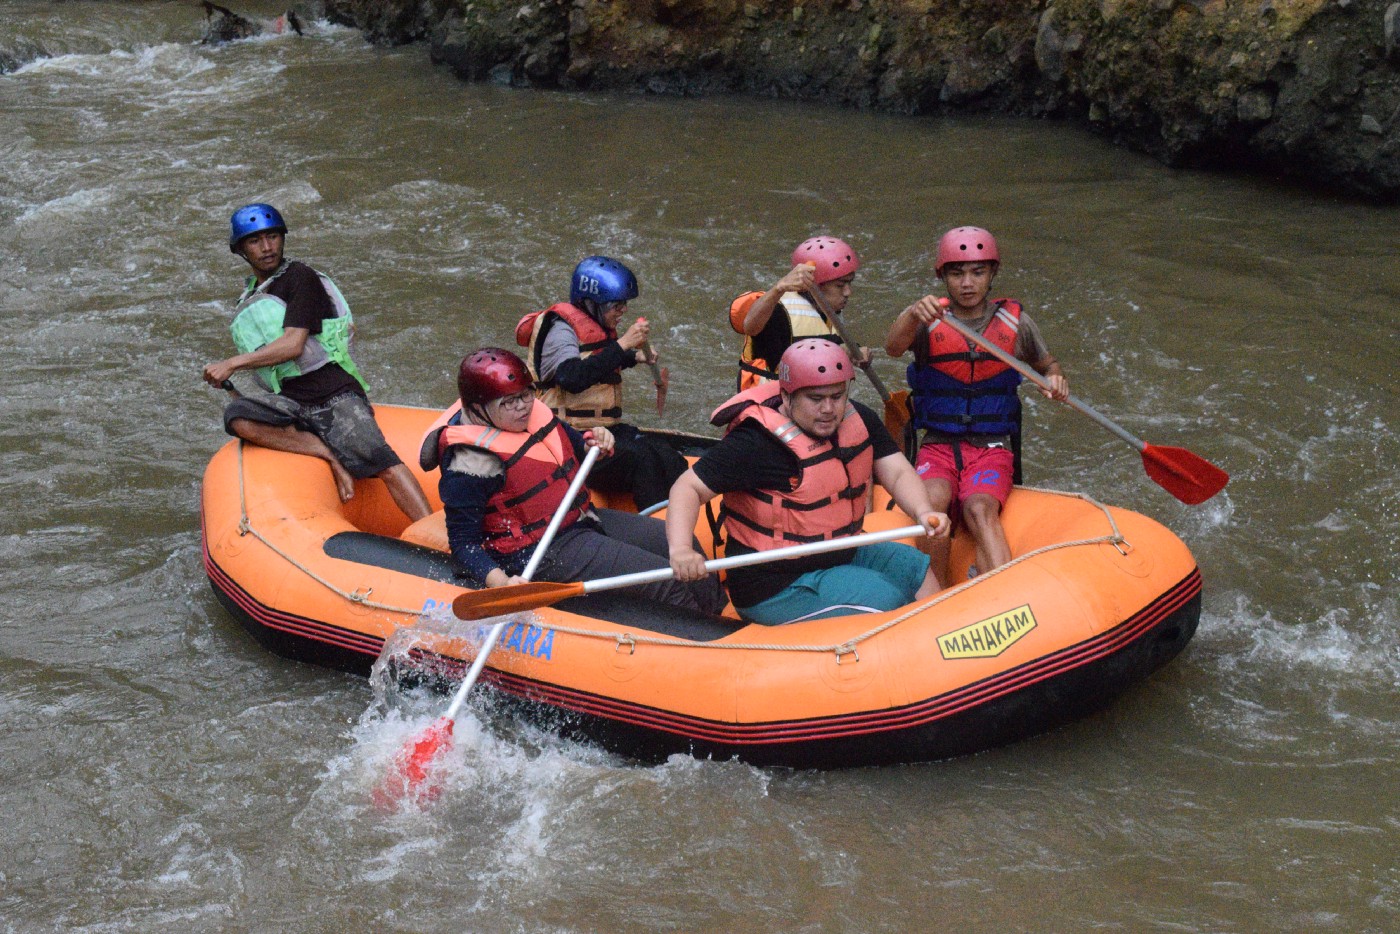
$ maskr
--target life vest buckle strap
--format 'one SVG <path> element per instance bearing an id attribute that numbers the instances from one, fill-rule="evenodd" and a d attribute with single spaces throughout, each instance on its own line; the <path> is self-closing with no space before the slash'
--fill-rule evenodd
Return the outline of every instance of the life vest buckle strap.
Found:
<path id="1" fill-rule="evenodd" d="M 765 368 L 757 366 L 751 363 L 741 361 L 739 368 L 741 371 L 775 381 L 778 379 L 778 375 L 775 371 Z"/>
<path id="2" fill-rule="evenodd" d="M 821 499 L 805 503 L 801 503 L 790 500 L 783 500 L 778 503 L 779 508 L 797 512 L 815 511 L 824 508 L 832 503 L 836 498 L 829 496 Z M 837 496 L 844 496 L 844 492 Z"/>

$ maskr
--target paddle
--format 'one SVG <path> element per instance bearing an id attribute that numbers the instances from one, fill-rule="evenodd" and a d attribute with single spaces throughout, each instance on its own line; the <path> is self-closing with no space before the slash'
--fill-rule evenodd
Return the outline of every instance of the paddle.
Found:
<path id="1" fill-rule="evenodd" d="M 562 583 L 537 582 L 463 593 L 454 599 L 453 610 L 460 619 L 473 620 L 496 615 L 538 609 L 571 597 L 668 580 L 674 576 L 674 570 L 669 567 L 589 581 Z M 704 567 L 709 572 L 857 547 L 868 544 L 925 535 L 924 527 L 920 525 L 903 527 L 706 561 Z"/>
<path id="2" fill-rule="evenodd" d="M 1228 483 L 1228 473 L 1190 451 L 1182 448 L 1151 445 L 1133 435 L 1071 394 L 1065 402 L 1141 452 L 1145 471 L 1150 478 L 1182 502 L 1193 505 L 1203 502 L 1218 493 Z M 999 360 L 1043 388 L 1049 389 L 1049 381 L 1030 366 L 1008 353 L 962 322 L 950 311 L 941 319 L 969 340 L 981 346 Z"/>
<path id="3" fill-rule="evenodd" d="M 409 792 L 417 792 L 427 777 L 434 758 L 451 747 L 455 718 L 482 670 L 486 660 L 509 621 L 504 618 L 489 631 L 472 664 L 444 715 L 405 744 L 396 755 L 394 761 L 395 770 L 376 791 L 376 800 L 392 801 Z M 593 447 L 588 450 L 563 499 L 553 515 L 542 538 L 536 546 L 522 577 L 529 580 L 534 574 L 599 455 L 599 448 Z M 494 588 L 509 591 L 528 584 Z M 482 592 L 489 593 L 493 588 L 486 588 Z"/>
<path id="4" fill-rule="evenodd" d="M 818 286 L 814 286 L 809 294 L 817 308 L 831 324 L 846 346 L 853 359 L 860 346 L 852 340 L 840 316 L 832 311 L 828 305 Z M 870 361 L 866 361 L 857 365 L 864 371 L 884 403 L 889 403 L 892 395 L 883 384 Z M 815 263 L 810 262 L 806 264 L 815 268 Z"/>
<path id="5" fill-rule="evenodd" d="M 650 516 L 659 511 L 666 508 L 669 504 L 669 498 L 653 504 L 645 509 L 642 510 L 637 514 L 642 517 Z"/>
<path id="6" fill-rule="evenodd" d="M 669 384 L 669 374 L 667 368 L 661 368 L 655 360 L 656 355 L 652 351 L 648 341 L 642 344 L 643 353 L 649 358 L 648 364 L 651 371 L 656 389 L 656 405 L 658 416 L 663 416 Z"/>
<path id="7" fill-rule="evenodd" d="M 870 380 L 884 404 L 883 420 L 892 437 L 896 439 L 907 452 L 912 446 L 906 434 L 909 421 L 908 389 L 891 394 L 879 377 L 871 361 L 858 364 Z M 818 287 L 814 287 L 809 294 L 818 309 L 832 325 L 848 349 L 858 350 L 860 345 L 853 342 L 841 317 L 831 311 Z"/>

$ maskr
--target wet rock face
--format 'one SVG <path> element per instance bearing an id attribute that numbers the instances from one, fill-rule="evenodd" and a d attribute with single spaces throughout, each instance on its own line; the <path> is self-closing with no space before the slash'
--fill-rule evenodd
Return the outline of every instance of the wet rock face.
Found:
<path id="1" fill-rule="evenodd" d="M 1385 0 L 609 0 L 328 0 L 328 13 L 386 43 L 427 41 L 433 57 L 466 78 L 529 86 L 637 90 L 666 94 L 733 92 L 812 99 L 912 113 L 985 112 L 1053 116 L 1087 123 L 1122 143 L 1176 165 L 1242 168 L 1389 200 L 1400 200 L 1400 2 Z"/>

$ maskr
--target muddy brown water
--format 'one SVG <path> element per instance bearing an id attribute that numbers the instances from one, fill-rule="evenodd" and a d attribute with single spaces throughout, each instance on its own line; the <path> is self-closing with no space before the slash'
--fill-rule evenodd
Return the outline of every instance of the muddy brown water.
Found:
<path id="1" fill-rule="evenodd" d="M 459 83 L 418 49 L 374 50 L 353 32 L 318 23 L 307 36 L 198 47 L 198 8 L 184 3 L 25 3 L 5 3 L 0 48 L 41 50 L 0 82 L 0 442 L 4 603 L 0 650 L 0 929 L 29 930 L 965 930 L 1382 931 L 1400 929 L 1400 869 L 1396 443 L 1400 213 L 1244 178 L 1177 172 L 1062 126 L 1005 120 L 916 120 L 743 99 L 687 100 L 526 92 Z M 441 699 L 410 698 L 385 709 L 364 680 L 292 663 L 263 652 L 219 607 L 202 573 L 197 513 L 201 470 L 223 440 L 217 395 L 198 381 L 202 364 L 227 355 L 226 310 L 242 271 L 224 245 L 229 210 L 254 198 L 278 203 L 292 226 L 288 250 L 333 274 L 358 312 L 361 356 L 379 400 L 439 407 L 451 398 L 451 368 L 467 348 L 509 341 L 516 317 L 560 298 L 572 263 L 595 251 L 621 257 L 640 273 L 643 312 L 672 371 L 668 425 L 697 431 L 731 384 L 738 341 L 723 317 L 730 297 L 776 278 L 792 245 L 815 231 L 845 236 L 864 256 L 849 323 L 871 345 L 902 306 L 932 288 L 931 247 L 943 228 L 971 222 L 994 228 L 1006 257 L 997 290 L 1024 300 L 1083 398 L 1151 442 L 1189 447 L 1233 473 L 1229 489 L 1201 507 L 1182 506 L 1147 479 L 1134 452 L 1074 412 L 1030 397 L 1029 483 L 1087 493 L 1159 518 L 1191 546 L 1206 578 L 1201 632 L 1181 658 L 1099 715 L 1027 742 L 960 760 L 897 768 L 797 774 L 681 758 L 648 767 L 561 742 L 475 704 L 463 720 L 449 788 L 433 809 L 386 818 L 370 809 L 367 791 L 384 756 L 443 707 Z M 650 389 L 633 378 L 633 411 L 650 424 Z M 886 383 L 902 383 L 902 365 L 881 357 Z"/>

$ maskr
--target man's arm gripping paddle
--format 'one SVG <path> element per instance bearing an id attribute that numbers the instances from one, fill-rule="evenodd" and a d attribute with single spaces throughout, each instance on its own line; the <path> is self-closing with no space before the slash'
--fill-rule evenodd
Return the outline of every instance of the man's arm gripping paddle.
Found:
<path id="1" fill-rule="evenodd" d="M 1190 451 L 1182 448 L 1151 445 L 1135 436 L 1074 396 L 1070 394 L 1065 402 L 1141 452 L 1144 468 L 1149 478 L 1184 503 L 1196 505 L 1210 498 L 1224 488 L 1229 479 L 1228 473 Z M 998 359 L 1044 389 L 1050 389 L 1048 380 L 1030 366 L 1002 349 L 949 313 L 944 315 L 942 320 L 970 341 L 974 342 Z"/>

